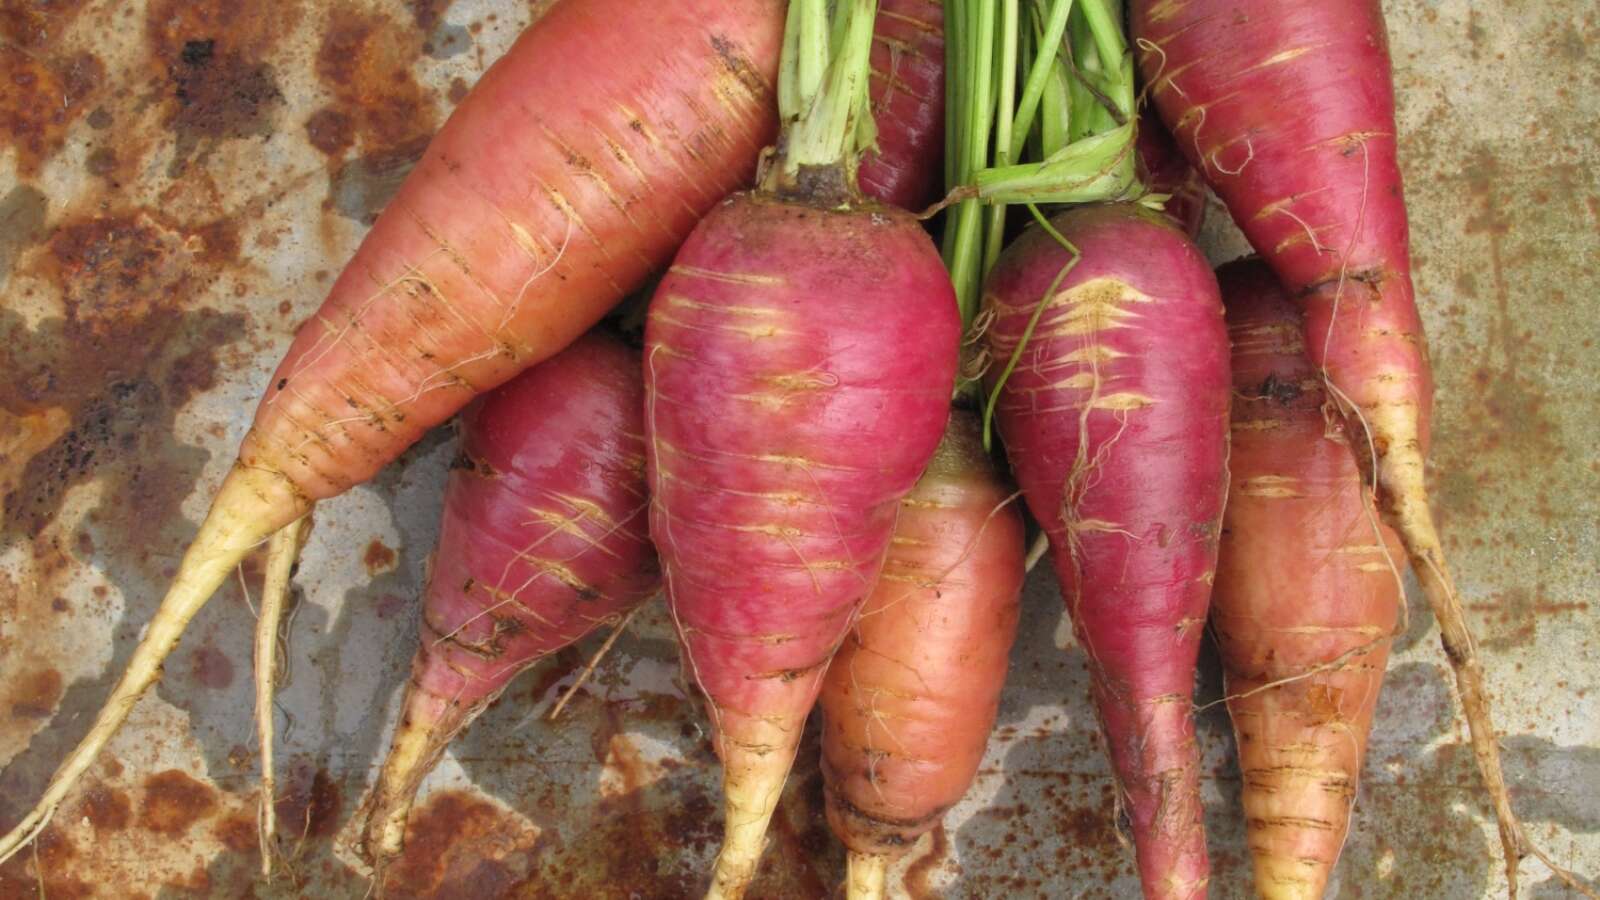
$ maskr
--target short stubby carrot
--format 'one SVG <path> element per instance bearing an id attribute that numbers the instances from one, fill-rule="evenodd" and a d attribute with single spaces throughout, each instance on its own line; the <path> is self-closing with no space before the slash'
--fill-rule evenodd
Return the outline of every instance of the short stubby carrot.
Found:
<path id="1" fill-rule="evenodd" d="M 1055 235 L 1035 226 L 1006 249 L 986 282 L 984 302 L 994 317 L 987 334 L 999 390 L 995 416 L 1019 485 L 1050 541 L 1053 562 L 1079 642 L 1088 656 L 1094 703 L 1106 738 L 1121 807 L 1129 818 L 1145 895 L 1152 898 L 1203 898 L 1209 878 L 1191 700 L 1197 656 L 1212 586 L 1227 475 L 1228 347 L 1215 279 L 1203 256 L 1167 217 L 1135 205 L 1117 204 L 1073 209 L 1050 219 Z M 1014 369 L 999 365 L 1017 355 Z"/>
<path id="2" fill-rule="evenodd" d="M 1273 900 L 1314 900 L 1321 897 L 1344 844 L 1400 602 L 1403 553 L 1397 537 L 1381 521 L 1364 486 L 1341 421 L 1331 414 L 1321 378 L 1305 354 L 1301 317 L 1268 268 L 1255 260 L 1226 265 L 1218 272 L 1233 349 L 1232 485 L 1225 512 L 1211 620 L 1223 664 L 1228 709 L 1234 725 L 1242 775 L 1242 800 L 1258 895 Z"/>
<path id="3" fill-rule="evenodd" d="M 419 639 L 393 744 L 369 800 L 363 850 L 378 866 L 401 851 L 406 817 L 419 785 L 449 743 L 521 673 L 540 660 L 626 613 L 657 590 L 660 569 L 648 538 L 643 441 L 643 388 L 638 351 L 597 330 L 470 405 L 461 418 L 462 442 L 447 484 L 440 536 L 423 602 Z"/>
<path id="4" fill-rule="evenodd" d="M 760 151 L 775 133 L 774 84 L 785 12 L 781 0 L 563 0 L 536 22 L 484 76 L 441 129 L 273 374 L 238 454 L 145 636 L 87 736 L 58 768 L 37 807 L 0 841 L 0 861 L 37 834 L 159 673 L 192 617 L 249 551 L 320 501 L 364 481 L 476 396 L 562 349 L 668 258 L 702 215 L 752 174 Z"/>
<path id="5" fill-rule="evenodd" d="M 1425 471 L 1434 385 L 1412 281 L 1408 224 L 1397 152 L 1394 93 L 1385 25 L 1379 0 L 1328 0 L 1312 3 L 1281 3 L 1268 0 L 1137 0 L 1130 10 L 1142 70 L 1152 99 L 1182 148 L 1303 312 L 1306 352 L 1325 380 L 1352 437 L 1353 456 L 1376 490 L 1379 511 L 1400 537 L 1439 627 L 1469 727 L 1474 754 L 1496 813 L 1511 895 L 1516 896 L 1518 860 L 1527 852 L 1551 862 L 1526 836 L 1510 804 L 1477 645 L 1459 602 L 1428 500 Z M 1551 864 L 1571 885 L 1572 875 Z"/>
<path id="6" fill-rule="evenodd" d="M 934 201 L 941 179 L 941 164 L 945 130 L 944 13 L 941 0 L 880 0 L 872 49 L 870 93 L 877 145 L 863 155 L 858 173 L 860 188 L 868 196 L 916 213 Z"/>
<path id="7" fill-rule="evenodd" d="M 983 448 L 976 414 L 954 410 L 945 437 L 915 488 L 902 500 L 892 542 L 878 583 L 862 608 L 861 617 L 830 664 L 819 702 L 823 712 L 822 760 L 828 825 L 849 850 L 846 895 L 851 900 L 885 897 L 887 867 L 933 827 L 968 790 L 979 768 L 996 718 L 1019 617 L 1025 553 L 1023 522 L 1012 492 Z"/>

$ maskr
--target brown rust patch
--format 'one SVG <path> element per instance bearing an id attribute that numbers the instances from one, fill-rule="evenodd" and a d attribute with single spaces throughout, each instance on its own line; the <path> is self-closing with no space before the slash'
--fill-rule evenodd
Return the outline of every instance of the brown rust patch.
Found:
<path id="1" fill-rule="evenodd" d="M 189 664 L 189 675 L 191 680 L 203 687 L 212 690 L 224 690 L 232 685 L 235 673 L 233 661 L 225 654 L 210 644 L 205 644 L 191 654 Z"/>
<path id="2" fill-rule="evenodd" d="M 18 853 L 0 867 L 0 897 L 11 898 L 84 898 L 96 896 L 96 890 L 75 876 L 82 873 L 81 866 L 74 861 L 79 851 L 54 827 L 48 827 L 40 835 L 28 852 Z M 9 828 L 12 822 L 0 823 Z"/>
<path id="3" fill-rule="evenodd" d="M 244 814 L 236 814 L 227 817 L 216 823 L 212 830 L 213 837 L 222 846 L 233 853 L 250 853 L 258 848 L 258 827 L 255 817 Z"/>
<path id="4" fill-rule="evenodd" d="M 547 702 L 553 702 L 554 698 L 549 696 L 554 687 L 573 674 L 586 663 L 585 658 L 577 645 L 569 645 L 543 660 L 528 674 L 529 684 L 526 695 L 530 708 Z M 574 698 L 575 702 L 582 702 L 582 696 Z"/>
<path id="5" fill-rule="evenodd" d="M 121 790 L 101 784 L 93 787 L 86 792 L 81 809 L 81 813 L 98 833 L 120 831 L 126 828 L 132 817 L 131 803 L 127 794 Z"/>
<path id="6" fill-rule="evenodd" d="M 0 369 L 11 374 L 0 383 L 0 423 L 9 421 L 20 433 L 0 442 L 26 452 L 5 453 L 7 495 L 0 534 L 32 539 L 53 519 L 69 487 L 92 477 L 116 475 L 111 495 L 117 510 L 137 510 L 140 521 L 170 523 L 193 475 L 169 472 L 175 458 L 170 430 L 178 408 L 215 381 L 217 350 L 243 333 L 243 315 L 202 310 L 188 313 L 183 307 L 202 289 L 194 264 L 220 265 L 238 251 L 229 226 L 213 225 L 184 229 L 141 210 L 65 221 L 22 265 L 23 272 L 60 286 L 63 314 L 29 327 L 18 314 L 0 309 Z"/>
<path id="7" fill-rule="evenodd" d="M 387 895 L 403 898 L 474 896 L 491 897 L 500 896 L 523 879 L 537 833 L 524 822 L 474 794 L 457 791 L 433 793 L 412 813 L 405 841 L 406 852 L 390 872 L 386 881 Z"/>
<path id="8" fill-rule="evenodd" d="M 444 14 L 452 4 L 453 0 L 408 0 L 407 5 L 419 31 L 425 34 L 430 34 L 442 19 Z"/>
<path id="9" fill-rule="evenodd" d="M 355 141 L 354 124 L 348 114 L 336 108 L 330 107 L 319 110 L 306 123 L 307 138 L 313 147 L 331 157 L 341 157 Z"/>
<path id="10" fill-rule="evenodd" d="M 939 892 L 933 886 L 931 879 L 933 874 L 944 862 L 948 856 L 950 847 L 949 838 L 942 822 L 930 832 L 930 846 L 927 852 L 920 856 L 907 867 L 904 877 L 904 886 L 908 896 L 920 900 L 939 896 Z"/>
<path id="11" fill-rule="evenodd" d="M 354 123 L 360 143 L 366 152 L 401 145 L 432 133 L 434 126 L 432 100 L 411 72 L 422 51 L 418 35 L 386 17 L 338 7 L 330 12 L 316 60 L 316 73 Z"/>
<path id="12" fill-rule="evenodd" d="M 340 8 L 330 11 L 316 59 L 316 74 L 334 98 L 334 104 L 318 112 L 306 129 L 314 146 L 331 157 L 342 157 L 351 146 L 357 147 L 362 155 L 338 166 L 331 174 L 328 207 L 353 220 L 369 224 L 386 204 L 424 151 L 436 125 L 432 96 L 415 79 L 412 69 L 423 51 L 423 35 L 379 14 Z"/>
<path id="13" fill-rule="evenodd" d="M 373 539 L 368 545 L 363 555 L 363 562 L 369 576 L 374 577 L 394 569 L 398 558 L 395 550 L 387 546 L 380 539 Z"/>
<path id="14" fill-rule="evenodd" d="M 144 783 L 145 790 L 140 809 L 138 823 L 141 828 L 170 837 L 182 836 L 195 824 L 213 814 L 217 805 L 216 790 L 180 770 L 171 769 L 151 776 Z"/>
<path id="15" fill-rule="evenodd" d="M 0 36 L 9 42 L 24 48 L 34 49 L 47 47 L 69 26 L 83 4 L 85 0 L 53 0 L 47 3 L 9 2 L 0 5 Z"/>
<path id="16" fill-rule="evenodd" d="M 43 51 L 35 51 L 0 40 L 0 149 L 10 147 L 16 151 L 19 173 L 26 178 L 37 174 L 45 161 L 63 146 L 68 127 L 87 107 L 87 100 L 104 78 L 104 67 L 97 57 L 84 53 L 61 59 L 52 59 Z"/>
<path id="17" fill-rule="evenodd" d="M 150 59 L 164 77 L 167 103 L 164 120 L 175 136 L 175 153 L 168 175 L 176 176 L 192 162 L 203 162 L 218 145 L 230 140 L 267 137 L 275 128 L 274 116 L 283 99 L 273 68 L 265 60 L 282 36 L 291 31 L 300 14 L 298 3 L 255 4 L 239 0 L 214 0 L 198 3 L 181 0 L 155 0 L 146 11 L 145 36 L 151 50 Z"/>
<path id="18" fill-rule="evenodd" d="M 63 683 L 61 675 L 56 669 L 50 668 L 37 671 L 23 676 L 7 687 L 10 701 L 4 706 L 12 719 L 48 719 L 52 714 L 63 693 Z"/>
<path id="19" fill-rule="evenodd" d="M 343 802 L 338 783 L 326 769 L 313 767 L 308 759 L 302 757 L 294 760 L 281 780 L 280 796 L 274 806 L 283 834 L 310 839 L 329 839 L 337 829 Z"/>

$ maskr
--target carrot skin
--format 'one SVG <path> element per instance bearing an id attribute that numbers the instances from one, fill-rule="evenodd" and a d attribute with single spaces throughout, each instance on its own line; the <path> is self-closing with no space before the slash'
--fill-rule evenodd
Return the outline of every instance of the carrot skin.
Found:
<path id="1" fill-rule="evenodd" d="M 1376 441 L 1426 444 L 1433 386 L 1411 281 L 1407 217 L 1396 150 L 1393 92 L 1385 27 L 1377 0 L 1271 5 L 1241 0 L 1195 0 L 1185 3 L 1135 3 L 1132 12 L 1141 65 L 1155 104 L 1181 149 L 1225 203 L 1248 239 L 1303 307 L 1310 359 L 1368 420 Z M 1408 410 L 1413 422 L 1387 434 L 1369 413 L 1382 409 Z"/>
<path id="2" fill-rule="evenodd" d="M 239 455 L 244 464 L 278 470 L 312 500 L 329 497 L 369 478 L 429 429 L 456 413 L 467 401 L 566 346 L 662 264 L 708 208 L 751 178 L 758 152 L 774 138 L 773 87 L 784 12 L 777 0 L 694 0 L 641 4 L 626 0 L 569 0 L 552 7 L 481 79 L 433 141 L 276 370 Z"/>
<path id="3" fill-rule="evenodd" d="M 1198 649 L 1211 589 L 1226 478 L 1229 354 L 1215 279 L 1200 252 L 1162 215 L 1125 204 L 1081 208 L 1058 215 L 1051 222 L 1081 254 L 1047 305 L 1000 394 L 996 414 L 1012 467 L 1031 511 L 1049 535 L 1053 563 L 1080 643 L 1088 654 L 1093 695 L 1136 848 L 1146 897 L 1204 897 L 1208 876 L 1191 700 Z M 995 360 L 1009 360 L 1029 320 L 1072 255 L 1042 230 L 1030 229 L 1004 252 L 985 285 L 985 304 L 996 316 L 987 336 Z"/>
<path id="4" fill-rule="evenodd" d="M 944 79 L 944 12 L 941 0 L 880 0 L 875 22 L 869 87 L 878 145 L 863 155 L 858 172 L 859 188 L 868 196 L 915 213 L 934 202 L 940 186 L 944 131 L 945 86 Z"/>
<path id="5" fill-rule="evenodd" d="M 1405 557 L 1397 535 L 1380 523 L 1349 447 L 1347 433 L 1327 402 L 1320 375 L 1305 356 L 1300 314 L 1264 264 L 1247 260 L 1218 270 L 1233 347 L 1234 409 L 1230 465 L 1233 487 L 1226 506 L 1211 622 L 1221 655 L 1243 778 L 1242 796 L 1258 895 L 1273 900 L 1320 898 L 1344 844 L 1400 601 L 1400 569 Z"/>
<path id="6" fill-rule="evenodd" d="M 820 699 L 825 718 L 822 741 L 827 818 L 834 833 L 852 853 L 898 858 L 967 792 L 980 765 L 996 718 L 1019 614 L 1025 552 L 1023 524 L 1013 496 L 982 448 L 976 415 L 956 409 L 939 448 L 919 482 L 901 502 L 892 542 L 878 583 L 863 606 L 860 619 L 830 664 Z"/>
<path id="7" fill-rule="evenodd" d="M 705 694 L 726 783 L 727 835 L 710 896 L 741 896 L 752 877 L 766 825 L 826 667 L 879 574 L 900 499 L 910 489 L 941 438 L 953 388 L 960 326 L 951 285 L 930 240 L 910 214 L 886 207 L 823 210 L 744 193 L 714 210 L 693 233 L 653 295 L 647 324 L 645 358 L 651 535 L 657 544 L 687 672 Z"/>
<path id="8" fill-rule="evenodd" d="M 439 543 L 425 595 L 418 646 L 394 744 L 369 802 L 365 851 L 378 863 L 399 852 L 405 817 L 418 786 L 450 741 L 525 669 L 633 608 L 657 589 L 660 569 L 647 535 L 643 435 L 643 389 L 638 354 L 604 332 L 590 332 L 556 356 L 471 404 L 462 417 L 462 445 L 447 484 Z"/>

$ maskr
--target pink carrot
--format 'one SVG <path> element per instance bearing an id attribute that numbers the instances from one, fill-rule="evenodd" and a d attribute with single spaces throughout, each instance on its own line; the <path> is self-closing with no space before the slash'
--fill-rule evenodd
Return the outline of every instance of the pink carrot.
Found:
<path id="1" fill-rule="evenodd" d="M 945 131 L 944 14 L 941 0 L 881 0 L 875 24 L 870 93 L 876 130 L 876 148 L 863 154 L 858 175 L 862 192 L 885 203 L 916 212 L 934 202 L 941 180 L 941 162 Z"/>
<path id="2" fill-rule="evenodd" d="M 1204 181 L 1179 150 L 1162 122 L 1148 110 L 1140 116 L 1135 147 L 1140 178 L 1152 192 L 1168 195 L 1163 211 L 1176 221 L 1191 239 L 1198 235 L 1204 219 L 1206 192 Z"/>
<path id="3" fill-rule="evenodd" d="M 687 671 L 704 693 L 724 774 L 725 836 L 708 898 L 741 897 L 754 877 L 766 830 L 830 660 L 876 580 L 894 529 L 899 500 L 912 488 L 943 434 L 955 375 L 960 324 L 953 288 L 928 234 L 909 213 L 862 198 L 854 178 L 874 13 L 873 0 L 847 0 L 844 36 L 824 74 L 815 79 L 787 60 L 827 55 L 828 16 L 822 0 L 799 0 L 791 7 L 788 36 L 800 52 L 787 57 L 778 95 L 786 129 L 759 190 L 735 196 L 712 212 L 691 235 L 652 297 L 646 333 L 645 367 L 652 534 L 662 556 L 665 584 Z"/>
<path id="4" fill-rule="evenodd" d="M 401 851 L 406 817 L 419 785 L 451 741 L 527 667 L 627 612 L 655 591 L 660 578 L 655 555 L 646 533 L 642 385 L 638 353 L 604 332 L 593 332 L 475 403 L 462 416 L 462 444 L 447 486 L 439 544 L 424 599 L 419 642 L 394 741 L 369 803 L 364 849 L 379 865 Z"/>
<path id="5" fill-rule="evenodd" d="M 1116 779 L 1119 803 L 1131 824 L 1145 896 L 1153 898 L 1203 898 L 1209 878 L 1191 700 L 1196 661 L 1215 570 L 1219 524 L 1227 480 L 1228 350 L 1216 282 L 1203 256 L 1166 217 L 1133 205 L 1084 207 L 1054 216 L 1052 225 L 1077 254 L 1044 229 L 1032 228 L 1005 251 L 986 282 L 985 303 L 995 316 L 987 336 L 995 360 L 1008 361 L 1021 346 L 1014 369 L 991 368 L 1000 383 L 996 416 L 1016 476 L 1032 512 L 1049 536 L 1052 558 L 1079 641 L 1089 658 L 1093 693 Z"/>

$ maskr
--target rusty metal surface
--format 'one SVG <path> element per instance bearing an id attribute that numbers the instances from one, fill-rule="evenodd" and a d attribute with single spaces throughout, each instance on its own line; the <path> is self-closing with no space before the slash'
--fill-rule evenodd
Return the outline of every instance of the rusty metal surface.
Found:
<path id="1" fill-rule="evenodd" d="M 246 0 L 3 0 L 0 5 L 0 771 L 0 822 L 14 821 L 110 689 L 229 460 L 265 377 L 436 125 L 542 4 L 439 0 L 251 3 Z M 1446 538 L 1483 645 L 1517 801 L 1537 841 L 1584 873 L 1600 875 L 1600 673 L 1594 607 L 1600 576 L 1600 426 L 1592 304 L 1600 261 L 1600 27 L 1587 4 L 1390 0 L 1418 279 L 1439 378 L 1435 489 Z M 37 846 L 0 868 L 0 897 L 361 897 L 368 887 L 344 841 L 394 717 L 451 439 L 435 433 L 369 485 L 323 505 L 298 577 L 290 679 L 279 700 L 285 789 L 279 817 L 296 857 L 272 884 L 256 878 L 248 598 L 234 583 L 196 619 L 165 675 Z M 420 897 L 691 897 L 717 841 L 716 775 L 699 710 L 686 697 L 669 631 L 656 607 L 618 645 L 557 728 L 538 718 L 599 640 L 566 651 L 527 675 L 458 742 L 425 787 L 395 893 Z M 998 732 L 974 790 L 893 877 L 911 897 L 1134 897 L 1134 874 L 1113 830 L 1109 773 L 1094 740 L 1082 656 L 1067 645 L 1053 583 L 1033 579 Z M 1491 817 L 1480 795 L 1430 616 L 1413 601 L 1412 626 L 1390 665 L 1354 828 L 1331 897 L 1479 897 L 1504 893 Z M 780 813 L 756 897 L 824 897 L 843 861 L 820 818 L 820 774 L 804 753 Z M 1249 883 L 1230 733 L 1219 707 L 1201 716 L 1217 897 L 1245 897 Z M 1215 208 L 1204 242 L 1217 261 L 1243 246 Z M 1535 898 L 1568 896 L 1530 862 Z M 1202 676 L 1202 701 L 1219 693 L 1214 661 Z"/>

